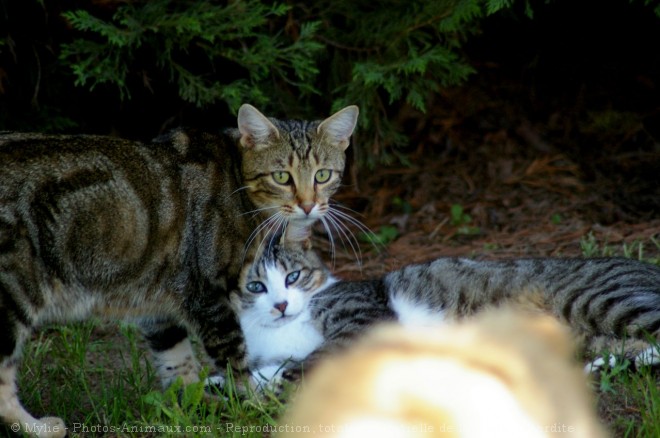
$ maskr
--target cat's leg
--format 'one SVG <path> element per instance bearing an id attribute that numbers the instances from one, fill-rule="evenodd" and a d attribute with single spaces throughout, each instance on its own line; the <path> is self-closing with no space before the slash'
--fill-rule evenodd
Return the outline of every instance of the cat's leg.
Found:
<path id="1" fill-rule="evenodd" d="M 592 374 L 600 372 L 605 366 L 607 363 L 607 368 L 613 368 L 620 364 L 624 363 L 626 357 L 620 357 L 607 352 L 606 357 L 602 356 L 588 363 L 584 368 L 585 374 Z M 649 366 L 657 366 L 660 362 L 660 349 L 655 346 L 649 346 L 649 347 L 635 355 L 632 359 L 636 369 Z"/>
<path id="2" fill-rule="evenodd" d="M 241 388 L 243 377 L 249 376 L 244 338 L 239 324 L 228 304 L 224 306 L 213 306 L 203 307 L 204 311 L 194 315 L 199 327 L 199 332 L 207 355 L 213 360 L 217 374 L 207 378 L 206 383 L 208 389 L 215 387 L 222 388 L 226 382 L 225 375 L 229 364 L 235 381 Z"/>
<path id="3" fill-rule="evenodd" d="M 634 361 L 637 368 L 648 366 L 657 366 L 660 362 L 660 346 L 656 345 L 652 345 L 635 356 Z"/>
<path id="4" fill-rule="evenodd" d="M 22 432 L 28 435 L 49 438 L 60 438 L 66 436 L 66 428 L 62 419 L 55 417 L 46 417 L 37 419 L 25 410 L 18 397 L 16 382 L 16 372 L 19 353 L 22 346 L 29 333 L 28 329 L 17 324 L 10 325 L 14 320 L 7 315 L 0 309 L 0 316 L 1 320 L 0 325 L 0 418 L 13 432 Z M 5 303 L 0 301 L 0 305 Z"/>
<path id="5" fill-rule="evenodd" d="M 165 388 L 172 384 L 180 376 L 185 385 L 199 381 L 200 365 L 195 356 L 186 328 L 168 319 L 159 320 L 144 320 L 139 322 L 140 327 L 151 349 L 155 366 L 159 374 L 162 383 Z"/>
<path id="6" fill-rule="evenodd" d="M 660 364 L 660 347 L 655 341 L 651 344 L 645 340 L 634 338 L 621 339 L 605 337 L 601 339 L 592 340 L 590 351 L 605 351 L 602 355 L 586 365 L 584 369 L 587 374 L 591 374 L 600 372 L 606 368 L 613 368 L 619 366 L 626 367 L 632 363 L 636 369 L 647 366 L 655 366 Z M 599 348 L 593 348 L 595 344 Z"/>
<path id="7" fill-rule="evenodd" d="M 604 354 L 592 361 L 586 364 L 583 369 L 584 373 L 588 375 L 600 373 L 605 367 L 611 369 L 618 365 L 620 361 L 614 354 L 608 353 L 604 353 Z"/>

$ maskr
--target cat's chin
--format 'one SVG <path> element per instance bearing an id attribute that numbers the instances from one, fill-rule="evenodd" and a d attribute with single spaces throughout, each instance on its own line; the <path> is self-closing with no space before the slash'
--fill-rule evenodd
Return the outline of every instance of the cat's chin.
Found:
<path id="1" fill-rule="evenodd" d="M 316 221 L 316 218 L 311 218 L 307 219 L 298 219 L 290 220 L 286 228 L 284 235 L 284 240 L 290 242 L 302 242 L 310 238 L 311 234 L 311 228 L 312 224 Z"/>
<path id="2" fill-rule="evenodd" d="M 300 314 L 298 313 L 294 315 L 290 315 L 282 316 L 263 325 L 266 327 L 274 328 L 281 327 L 290 323 L 297 319 Z"/>

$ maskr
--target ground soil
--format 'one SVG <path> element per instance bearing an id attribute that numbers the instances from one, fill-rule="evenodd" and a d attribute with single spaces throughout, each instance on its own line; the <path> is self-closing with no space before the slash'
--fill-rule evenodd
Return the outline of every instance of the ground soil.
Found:
<path id="1" fill-rule="evenodd" d="M 409 163 L 358 170 L 348 177 L 347 186 L 335 197 L 337 202 L 353 211 L 347 212 L 377 234 L 384 227 L 395 230 L 393 240 L 378 248 L 360 239 L 361 264 L 357 262 L 353 249 L 335 235 L 335 269 L 340 276 L 355 278 L 376 275 L 409 263 L 450 255 L 490 258 L 534 256 L 583 256 L 580 241 L 589 238 L 619 253 L 636 242 L 643 242 L 644 256 L 652 258 L 660 254 L 660 141 L 646 134 L 642 123 L 631 128 L 630 137 L 644 137 L 642 145 L 604 145 L 595 153 L 586 146 L 576 147 L 582 133 L 576 130 L 576 138 L 566 142 L 555 135 L 559 128 L 514 117 L 502 123 L 501 127 L 491 126 L 478 130 L 470 128 L 477 122 L 468 118 L 492 118 L 494 113 L 507 112 L 504 104 L 491 97 L 491 108 L 466 117 L 460 113 L 461 108 L 431 112 L 425 120 L 415 120 L 426 132 L 406 157 Z M 462 100 L 464 106 L 469 100 L 488 99 L 483 93 L 464 89 L 447 95 L 447 99 Z M 316 242 L 327 254 L 332 250 L 326 238 Z M 451 213 L 458 205 L 463 211 L 462 217 Z M 582 134 L 582 141 L 591 145 L 594 139 Z"/>

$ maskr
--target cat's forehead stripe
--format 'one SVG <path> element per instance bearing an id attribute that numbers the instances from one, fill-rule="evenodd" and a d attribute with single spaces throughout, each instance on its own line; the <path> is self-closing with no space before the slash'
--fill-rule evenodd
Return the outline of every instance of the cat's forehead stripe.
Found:
<path id="1" fill-rule="evenodd" d="M 286 273 L 284 273 L 273 264 L 275 263 L 271 263 L 266 266 L 266 270 L 265 275 L 269 284 L 277 288 L 285 284 Z"/>
<path id="2" fill-rule="evenodd" d="M 283 126 L 291 140 L 289 144 L 294 152 L 300 160 L 304 160 L 308 159 L 311 149 L 311 145 L 314 131 L 313 126 L 309 121 L 291 120 L 286 122 L 285 126 Z"/>
<path id="3" fill-rule="evenodd" d="M 256 275 L 259 277 L 263 277 L 265 274 L 268 268 L 269 259 L 265 258 L 261 261 L 262 262 L 257 264 L 256 268 Z"/>

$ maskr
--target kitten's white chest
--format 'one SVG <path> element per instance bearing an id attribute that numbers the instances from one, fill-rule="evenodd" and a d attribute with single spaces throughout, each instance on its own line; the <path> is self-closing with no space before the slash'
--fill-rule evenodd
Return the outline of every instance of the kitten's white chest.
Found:
<path id="1" fill-rule="evenodd" d="M 251 327 L 241 319 L 241 323 L 247 347 L 249 362 L 258 361 L 264 363 L 278 362 L 280 364 L 289 359 L 302 360 L 324 342 L 323 337 L 311 322 L 309 312 L 306 311 L 290 323 L 277 327 L 266 327 L 256 324 Z"/>

